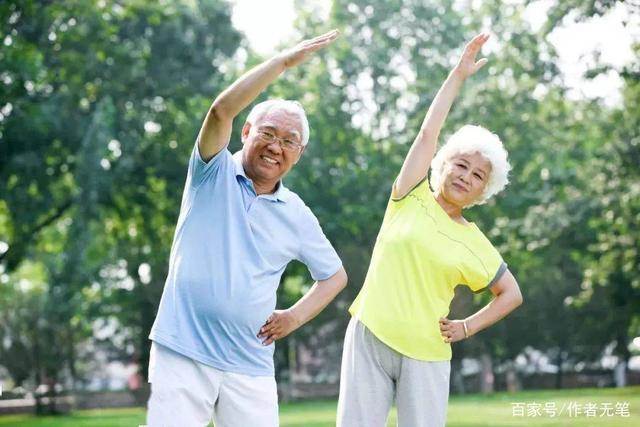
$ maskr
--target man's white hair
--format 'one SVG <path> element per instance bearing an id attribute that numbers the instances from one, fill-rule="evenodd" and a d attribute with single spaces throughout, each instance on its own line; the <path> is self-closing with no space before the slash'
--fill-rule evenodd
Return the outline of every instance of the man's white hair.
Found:
<path id="1" fill-rule="evenodd" d="M 303 106 L 297 101 L 278 99 L 270 99 L 257 104 L 251 110 L 246 120 L 249 123 L 253 125 L 259 121 L 265 114 L 272 110 L 280 110 L 288 113 L 297 115 L 299 117 L 302 129 L 301 142 L 304 146 L 308 143 L 309 137 L 309 123 Z"/>
<path id="2" fill-rule="evenodd" d="M 508 159 L 508 154 L 498 136 L 483 127 L 474 125 L 465 125 L 452 135 L 436 154 L 431 163 L 431 172 L 430 181 L 433 191 L 437 193 L 441 188 L 445 164 L 455 156 L 462 154 L 472 154 L 478 152 L 490 162 L 492 167 L 484 192 L 471 206 L 482 204 L 505 188 L 509 181 L 508 174 L 511 169 Z"/>

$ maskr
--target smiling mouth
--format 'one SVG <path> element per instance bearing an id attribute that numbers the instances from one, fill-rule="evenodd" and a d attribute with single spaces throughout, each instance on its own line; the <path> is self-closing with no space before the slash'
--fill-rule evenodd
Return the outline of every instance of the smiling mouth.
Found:
<path id="1" fill-rule="evenodd" d="M 266 163 L 270 165 L 276 165 L 280 163 L 276 160 L 268 156 L 262 155 L 259 157 Z"/>
<path id="2" fill-rule="evenodd" d="M 452 183 L 453 186 L 457 188 L 461 191 L 466 192 L 468 192 L 468 190 L 461 185 L 460 184 L 453 182 L 455 183 Z"/>

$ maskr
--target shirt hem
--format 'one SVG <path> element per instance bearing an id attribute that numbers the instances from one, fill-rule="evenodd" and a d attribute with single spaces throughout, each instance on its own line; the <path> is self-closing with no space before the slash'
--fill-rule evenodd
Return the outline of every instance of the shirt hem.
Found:
<path id="1" fill-rule="evenodd" d="M 452 354 L 445 358 L 439 357 L 426 357 L 415 354 L 415 353 L 406 351 L 394 345 L 385 337 L 374 331 L 368 324 L 363 321 L 363 319 L 350 311 L 350 314 L 354 317 L 360 322 L 378 339 L 386 345 L 404 356 L 417 360 L 430 362 L 445 361 L 450 361 L 452 358 Z"/>
<path id="2" fill-rule="evenodd" d="M 218 361 L 212 358 L 190 350 L 168 338 L 164 334 L 154 331 L 149 334 L 149 339 L 172 350 L 196 361 L 220 370 L 223 371 L 252 376 L 260 376 L 275 377 L 275 370 L 245 369 Z"/>

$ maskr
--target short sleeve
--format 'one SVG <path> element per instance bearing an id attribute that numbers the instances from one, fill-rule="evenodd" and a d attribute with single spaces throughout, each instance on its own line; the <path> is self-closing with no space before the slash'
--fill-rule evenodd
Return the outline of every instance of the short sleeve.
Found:
<path id="1" fill-rule="evenodd" d="M 308 207 L 304 206 L 302 210 L 302 217 L 299 224 L 300 251 L 297 258 L 306 265 L 309 270 L 313 280 L 325 280 L 336 274 L 342 265 L 341 261 L 335 250 L 323 232 L 317 219 Z"/>
<path id="2" fill-rule="evenodd" d="M 391 197 L 391 201 L 396 202 L 400 201 L 405 199 L 411 194 L 415 195 L 423 199 L 432 194 L 427 177 L 425 177 L 412 188 L 404 195 L 401 197 L 394 197 L 394 190 L 396 181 L 395 180 L 392 186 Z"/>
<path id="3" fill-rule="evenodd" d="M 188 179 L 191 187 L 197 188 L 204 180 L 212 179 L 220 169 L 222 164 L 225 162 L 230 161 L 231 155 L 227 148 L 224 148 L 207 162 L 204 161 L 201 156 L 199 150 L 197 141 L 196 139 L 191 155 L 188 168 Z"/>
<path id="4" fill-rule="evenodd" d="M 464 284 L 468 286 L 474 293 L 479 293 L 488 289 L 497 282 L 507 269 L 507 264 L 496 249 L 487 241 L 486 247 L 472 251 L 469 262 L 465 263 L 462 273 Z"/>

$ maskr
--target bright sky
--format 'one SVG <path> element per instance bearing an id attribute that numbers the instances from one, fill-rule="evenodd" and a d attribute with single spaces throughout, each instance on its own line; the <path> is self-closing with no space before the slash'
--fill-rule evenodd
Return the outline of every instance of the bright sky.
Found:
<path id="1" fill-rule="evenodd" d="M 593 63 L 590 54 L 595 50 L 601 51 L 601 62 L 619 67 L 634 60 L 631 45 L 633 40 L 640 40 L 640 17 L 630 15 L 623 5 L 619 4 L 604 17 L 595 18 L 583 23 L 567 22 L 564 26 L 553 31 L 548 40 L 555 46 L 559 56 L 559 65 L 564 75 L 567 85 L 572 89 L 571 96 L 575 98 L 603 96 L 608 104 L 615 104 L 620 100 L 619 92 L 622 82 L 615 73 L 601 76 L 591 81 L 580 77 Z M 278 44 L 296 35 L 293 24 L 295 19 L 294 0 L 232 0 L 235 4 L 232 17 L 234 26 L 245 34 L 254 49 L 265 56 L 274 53 Z M 550 0 L 538 0 L 528 6 L 525 17 L 536 30 L 545 22 L 547 8 L 556 1 Z M 331 0 L 316 0 L 309 2 L 320 16 L 328 17 Z M 627 26 L 622 24 L 628 20 Z"/>

